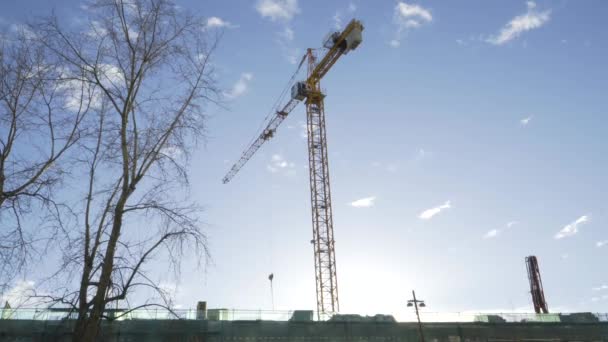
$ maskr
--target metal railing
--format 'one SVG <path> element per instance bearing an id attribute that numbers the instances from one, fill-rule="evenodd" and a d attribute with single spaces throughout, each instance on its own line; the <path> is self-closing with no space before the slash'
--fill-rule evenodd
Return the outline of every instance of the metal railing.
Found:
<path id="1" fill-rule="evenodd" d="M 188 320 L 204 319 L 228 321 L 249 320 L 286 321 L 292 317 L 294 311 L 250 310 L 224 309 L 209 309 L 206 313 L 206 317 L 203 316 L 194 309 L 177 309 L 173 310 L 149 308 L 147 309 L 128 310 L 114 309 L 106 311 L 105 315 L 107 319 L 116 320 Z M 0 319 L 23 320 L 53 320 L 76 319 L 77 313 L 71 310 L 54 308 L 47 309 L 41 308 L 12 308 L 10 309 L 0 309 Z"/>
<path id="2" fill-rule="evenodd" d="M 230 309 L 210 309 L 206 311 L 206 316 L 194 309 L 179 309 L 173 310 L 149 308 L 145 309 L 129 310 L 114 309 L 106 311 L 106 316 L 112 320 L 187 320 L 206 319 L 216 321 L 249 321 L 253 320 L 276 321 L 289 321 L 295 312 L 291 310 L 252 310 Z M 564 321 L 564 317 L 568 317 L 568 313 L 561 314 L 509 313 L 446 312 L 445 312 L 420 312 L 421 321 L 425 323 L 438 322 L 482 322 L 491 323 L 514 322 L 557 322 Z M 0 309 L 0 319 L 19 320 L 56 320 L 75 319 L 78 314 L 67 309 L 55 308 L 15 308 L 13 309 Z M 348 315 L 352 316 L 345 321 L 369 321 L 378 322 L 387 320 L 379 320 L 373 316 L 366 316 Z M 396 315 L 398 322 L 416 322 L 415 313 L 409 313 Z M 602 322 L 608 322 L 608 313 L 593 313 L 591 319 L 596 319 Z M 318 316 L 314 312 L 311 318 L 316 321 Z"/>

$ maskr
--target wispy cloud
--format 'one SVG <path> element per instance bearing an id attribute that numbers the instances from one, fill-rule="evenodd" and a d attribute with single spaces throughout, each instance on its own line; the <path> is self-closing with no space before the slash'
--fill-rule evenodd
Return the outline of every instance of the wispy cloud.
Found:
<path id="1" fill-rule="evenodd" d="M 415 153 L 413 158 L 412 161 L 415 162 L 420 162 L 425 159 L 432 156 L 432 152 L 423 148 L 419 148 Z"/>
<path id="2" fill-rule="evenodd" d="M 487 232 L 483 237 L 484 239 L 488 239 L 497 237 L 499 235 L 505 230 L 509 229 L 518 224 L 520 222 L 515 221 L 511 221 L 507 223 L 506 223 L 504 227 L 505 228 L 497 229 L 493 229 Z"/>
<path id="3" fill-rule="evenodd" d="M 531 120 L 532 120 L 533 116 L 529 116 L 529 117 L 524 118 L 520 120 L 520 124 L 525 127 L 526 126 L 528 125 Z"/>
<path id="4" fill-rule="evenodd" d="M 374 206 L 375 204 L 376 197 L 374 196 L 369 196 L 371 197 L 362 198 L 354 201 L 350 203 L 351 206 L 357 208 L 366 208 Z"/>
<path id="5" fill-rule="evenodd" d="M 233 24 L 218 17 L 212 16 L 214 17 L 209 17 L 207 20 L 206 26 L 210 28 L 235 28 L 239 26 Z"/>
<path id="6" fill-rule="evenodd" d="M 596 247 L 600 248 L 606 245 L 608 245 L 608 240 L 604 240 L 600 241 L 597 241 L 596 243 Z"/>
<path id="7" fill-rule="evenodd" d="M 597 291 L 608 290 L 608 285 L 604 284 L 602 285 L 601 285 L 597 287 L 593 287 L 592 289 L 593 291 Z"/>
<path id="8" fill-rule="evenodd" d="M 286 170 L 291 171 L 295 168 L 295 164 L 292 162 L 288 162 L 282 155 L 278 154 L 273 154 L 270 162 L 267 166 L 267 170 L 271 172 L 272 173 L 276 173 L 282 170 Z"/>
<path id="9" fill-rule="evenodd" d="M 333 19 L 334 23 L 334 28 L 338 30 L 342 27 L 343 23 L 342 22 L 342 15 L 339 11 L 335 13 L 332 19 Z"/>
<path id="10" fill-rule="evenodd" d="M 608 300 L 608 295 L 601 295 L 603 296 L 592 297 L 591 300 L 593 302 L 597 302 L 601 300 Z"/>
<path id="11" fill-rule="evenodd" d="M 90 92 L 86 91 L 86 85 L 66 69 L 60 69 L 61 78 L 68 80 L 58 84 L 59 89 L 66 92 L 66 98 L 64 104 L 69 111 L 76 112 L 82 110 L 82 106 L 87 104 L 94 108 L 101 108 L 102 102 L 102 95 L 100 91 L 92 88 Z M 96 71 L 102 84 L 107 88 L 115 89 L 124 84 L 125 78 L 119 67 L 110 64 L 102 63 L 97 66 Z M 87 67 L 87 71 L 92 71 L 92 69 Z"/>
<path id="12" fill-rule="evenodd" d="M 343 25 L 343 16 L 345 11 L 347 15 L 351 14 L 355 12 L 357 8 L 355 4 L 351 2 L 346 9 L 347 10 L 343 10 L 341 9 L 336 11 L 335 15 L 333 16 L 334 26 L 336 30 L 338 30 L 342 29 Z"/>
<path id="13" fill-rule="evenodd" d="M 91 38 L 100 38 L 106 35 L 107 31 L 99 21 L 93 20 L 90 23 L 90 25 L 89 30 L 84 33 Z"/>
<path id="14" fill-rule="evenodd" d="M 289 26 L 285 26 L 282 30 L 277 33 L 277 43 L 282 51 L 283 54 L 287 60 L 291 64 L 297 64 L 300 59 L 301 55 L 301 50 L 298 48 L 293 46 L 293 42 L 295 38 L 295 32 Z"/>
<path id="15" fill-rule="evenodd" d="M 555 234 L 554 238 L 557 239 L 561 239 L 566 237 L 570 237 L 578 233 L 579 229 L 579 226 L 583 224 L 588 222 L 590 220 L 588 215 L 583 215 L 573 222 L 565 226 L 559 232 Z"/>
<path id="16" fill-rule="evenodd" d="M 488 239 L 497 237 L 500 232 L 501 231 L 497 229 L 493 229 L 489 231 L 484 235 L 485 240 L 486 239 Z"/>
<path id="17" fill-rule="evenodd" d="M 550 10 L 542 11 L 539 12 L 536 8 L 536 4 L 533 0 L 526 3 L 527 7 L 527 12 L 524 14 L 516 16 L 503 27 L 498 34 L 487 39 L 487 42 L 496 45 L 502 45 L 518 37 L 523 33 L 527 31 L 539 28 L 545 24 L 550 20 Z"/>
<path id="18" fill-rule="evenodd" d="M 224 93 L 225 97 L 229 99 L 234 99 L 243 95 L 248 91 L 250 82 L 253 78 L 252 73 L 245 72 L 247 73 L 242 73 L 240 77 L 229 92 Z"/>
<path id="19" fill-rule="evenodd" d="M 307 130 L 307 123 L 303 121 L 298 121 L 298 125 L 300 129 L 299 134 L 299 136 L 303 139 L 307 139 L 308 135 Z"/>
<path id="20" fill-rule="evenodd" d="M 373 161 L 370 165 L 374 168 L 380 168 L 390 173 L 394 173 L 398 172 L 400 167 L 399 167 L 398 163 L 394 162 L 390 162 L 382 163 L 378 161 Z"/>
<path id="21" fill-rule="evenodd" d="M 257 2 L 256 9 L 261 16 L 265 18 L 268 18 L 273 21 L 290 21 L 300 10 L 298 7 L 297 0 L 261 0 Z"/>
<path id="22" fill-rule="evenodd" d="M 443 204 L 436 207 L 425 210 L 419 214 L 419 218 L 425 220 L 431 219 L 431 218 L 439 213 L 443 210 L 451 208 L 451 202 L 448 200 Z"/>
<path id="23" fill-rule="evenodd" d="M 35 294 L 34 285 L 34 281 L 19 281 L 11 288 L 2 295 L 0 305 L 4 305 L 5 302 L 8 302 L 11 307 L 14 308 L 25 305 L 30 303 L 33 295 Z"/>
<path id="24" fill-rule="evenodd" d="M 283 27 L 277 34 L 277 42 L 285 57 L 289 63 L 294 64 L 298 62 L 301 52 L 298 48 L 293 46 L 293 41 L 296 35 L 290 26 L 290 22 L 296 14 L 297 14 L 301 11 L 298 7 L 297 0 L 259 0 L 256 6 L 256 9 L 263 18 L 267 18 L 274 22 L 280 22 Z"/>
<path id="25" fill-rule="evenodd" d="M 430 10 L 416 4 L 410 4 L 403 2 L 398 2 L 394 9 L 393 19 L 397 29 L 394 39 L 388 43 L 393 47 L 399 47 L 403 36 L 409 30 L 418 28 L 425 24 L 432 22 L 433 18 Z"/>
<path id="26" fill-rule="evenodd" d="M 288 42 L 289 42 L 293 41 L 294 37 L 294 32 L 291 28 L 287 27 L 285 27 L 284 30 L 278 33 L 278 34 L 282 40 L 283 39 Z"/>

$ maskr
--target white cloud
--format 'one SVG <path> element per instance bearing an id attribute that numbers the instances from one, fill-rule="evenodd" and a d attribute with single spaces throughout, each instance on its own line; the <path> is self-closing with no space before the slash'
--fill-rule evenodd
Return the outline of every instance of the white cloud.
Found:
<path id="1" fill-rule="evenodd" d="M 291 45 L 295 37 L 294 31 L 288 26 L 292 18 L 300 11 L 298 7 L 297 0 L 259 0 L 256 5 L 256 9 L 263 18 L 268 18 L 274 22 L 281 22 L 284 27 L 278 34 L 277 42 L 285 57 L 290 64 L 296 64 L 299 60 L 301 50 Z"/>
<path id="2" fill-rule="evenodd" d="M 299 121 L 298 124 L 300 128 L 300 137 L 304 139 L 306 139 L 308 138 L 307 125 L 305 122 L 301 121 Z"/>
<path id="3" fill-rule="evenodd" d="M 86 109 L 87 105 L 93 108 L 101 108 L 103 96 L 101 90 L 95 89 L 85 82 L 78 80 L 78 77 L 73 77 L 73 73 L 66 68 L 58 68 L 59 77 L 63 80 L 59 84 L 59 90 L 64 91 L 65 99 L 64 105 L 70 112 L 78 112 Z M 82 67 L 85 71 L 96 75 L 104 86 L 108 88 L 121 89 L 125 86 L 125 78 L 119 67 L 110 64 L 101 63 L 93 67 Z"/>
<path id="4" fill-rule="evenodd" d="M 407 30 L 418 28 L 424 24 L 432 22 L 433 18 L 431 13 L 428 9 L 416 4 L 410 4 L 403 2 L 398 2 L 394 9 L 394 21 L 397 26 L 397 30 L 394 38 L 389 43 L 390 46 L 395 47 L 399 47 L 402 36 Z"/>
<path id="5" fill-rule="evenodd" d="M 373 161 L 371 164 L 372 167 L 377 168 L 381 168 L 386 171 L 390 173 L 395 173 L 399 171 L 400 167 L 398 163 L 399 162 L 390 162 L 382 163 L 378 161 Z"/>
<path id="6" fill-rule="evenodd" d="M 601 285 L 597 287 L 592 288 L 593 291 L 599 291 L 606 290 L 608 289 L 608 285 L 604 284 L 602 285 Z"/>
<path id="7" fill-rule="evenodd" d="M 294 37 L 294 32 L 291 28 L 287 27 L 285 27 L 283 31 L 279 33 L 279 36 L 289 42 L 293 41 Z"/>
<path id="8" fill-rule="evenodd" d="M 10 27 L 10 31 L 18 34 L 23 36 L 24 38 L 29 39 L 35 39 L 38 37 L 37 33 L 31 30 L 27 25 L 23 24 L 11 24 Z"/>
<path id="9" fill-rule="evenodd" d="M 300 59 L 300 49 L 296 48 L 290 48 L 286 50 L 285 51 L 285 56 L 287 60 L 289 63 L 294 65 L 297 64 Z"/>
<path id="10" fill-rule="evenodd" d="M 214 17 L 209 17 L 207 20 L 207 27 L 212 28 L 236 28 L 237 26 L 233 24 L 218 17 L 212 16 Z"/>
<path id="11" fill-rule="evenodd" d="M 296 64 L 300 60 L 301 54 L 300 48 L 294 47 L 293 42 L 295 38 L 295 32 L 290 27 L 286 25 L 282 30 L 277 33 L 277 43 L 282 51 L 284 56 L 290 64 Z"/>
<path id="12" fill-rule="evenodd" d="M 334 25 L 334 26 L 336 30 L 340 30 L 343 26 L 343 22 L 342 20 L 343 16 L 343 12 L 342 10 L 338 10 L 333 17 Z M 345 12 L 348 14 L 351 14 L 355 12 L 357 8 L 355 4 L 351 2 L 348 6 Z"/>
<path id="13" fill-rule="evenodd" d="M 92 21 L 91 21 L 89 30 L 85 33 L 88 36 L 92 38 L 99 38 L 104 36 L 107 34 L 107 30 L 104 28 L 100 22 L 94 20 Z"/>
<path id="14" fill-rule="evenodd" d="M 492 238 L 496 237 L 504 231 L 504 230 L 509 229 L 519 223 L 516 221 L 511 221 L 507 223 L 506 223 L 505 227 L 501 229 L 493 229 L 489 231 L 485 234 L 483 238 L 486 239 Z"/>
<path id="15" fill-rule="evenodd" d="M 608 240 L 604 240 L 596 242 L 596 247 L 600 248 L 606 245 L 608 245 Z"/>
<path id="16" fill-rule="evenodd" d="M 293 17 L 296 14 L 300 11 L 297 4 L 297 0 L 259 0 L 256 6 L 256 9 L 261 16 L 265 18 L 269 18 L 273 21 L 290 21 Z"/>
<path id="17" fill-rule="evenodd" d="M 501 231 L 497 229 L 493 229 L 489 231 L 484 235 L 484 239 L 487 239 L 496 237 L 500 232 Z"/>
<path id="18" fill-rule="evenodd" d="M 99 92 L 92 92 L 89 97 L 85 83 L 74 79 L 69 79 L 69 80 L 61 82 L 58 87 L 60 90 L 65 92 L 65 100 L 64 104 L 67 110 L 75 113 L 86 108 L 88 101 L 93 108 L 100 108 L 101 104 L 101 97 Z M 62 77 L 68 78 L 68 74 L 62 74 Z"/>
<path id="19" fill-rule="evenodd" d="M 534 29 L 539 28 L 545 24 L 550 20 L 550 10 L 539 12 L 536 9 L 536 4 L 532 1 L 527 1 L 527 13 L 515 17 L 501 29 L 498 35 L 490 37 L 487 41 L 488 42 L 495 45 L 502 45 L 518 37 L 524 32 Z"/>
<path id="20" fill-rule="evenodd" d="M 589 217 L 588 215 L 584 215 L 580 217 L 575 221 L 567 225 L 563 228 L 557 233 L 555 234 L 554 238 L 557 239 L 561 239 L 563 238 L 572 236 L 578 233 L 579 229 L 579 225 L 583 224 L 589 221 Z"/>
<path id="21" fill-rule="evenodd" d="M 183 150 L 180 148 L 176 146 L 167 146 L 162 149 L 161 149 L 160 153 L 172 159 L 176 159 L 181 157 L 183 154 Z"/>
<path id="22" fill-rule="evenodd" d="M 432 208 L 423 211 L 419 216 L 420 219 L 427 220 L 431 218 L 441 212 L 442 210 L 451 208 L 451 204 L 449 200 L 442 205 Z"/>
<path id="23" fill-rule="evenodd" d="M 341 29 L 343 24 L 342 23 L 342 16 L 340 12 L 338 11 L 333 17 L 334 22 L 334 26 L 337 30 Z"/>
<path id="24" fill-rule="evenodd" d="M 11 307 L 14 308 L 19 307 L 31 301 L 31 297 L 34 293 L 34 281 L 21 281 L 17 283 L 4 294 L 2 296 L 0 305 L 4 306 L 5 302 L 8 302 Z"/>
<path id="25" fill-rule="evenodd" d="M 510 228 L 514 226 L 515 225 L 519 224 L 519 222 L 517 221 L 511 221 L 506 224 L 507 228 Z"/>
<path id="26" fill-rule="evenodd" d="M 273 154 L 270 162 L 267 166 L 267 170 L 271 172 L 272 173 L 276 173 L 280 171 L 285 169 L 290 170 L 294 169 L 295 165 L 293 162 L 288 162 L 284 157 L 279 154 Z"/>
<path id="27" fill-rule="evenodd" d="M 418 5 L 414 4 L 408 4 L 404 2 L 399 2 L 395 9 L 398 13 L 401 18 L 415 18 L 429 22 L 433 19 L 430 11 Z"/>
<path id="28" fill-rule="evenodd" d="M 369 196 L 371 197 L 362 198 L 354 201 L 350 203 L 351 206 L 357 208 L 366 208 L 374 206 L 376 197 L 374 196 Z"/>
<path id="29" fill-rule="evenodd" d="M 229 99 L 234 99 L 243 95 L 248 91 L 249 85 L 254 76 L 250 73 L 242 73 L 240 77 L 229 92 L 225 92 L 224 95 Z"/>
<path id="30" fill-rule="evenodd" d="M 109 64 L 100 64 L 98 67 L 101 73 L 102 77 L 101 81 L 107 86 L 110 84 L 117 86 L 125 83 L 125 78 L 122 72 L 119 67 Z"/>
<path id="31" fill-rule="evenodd" d="M 529 117 L 524 118 L 520 120 L 520 124 L 523 126 L 527 126 L 531 120 L 532 120 L 533 116 L 529 116 Z"/>
<path id="32" fill-rule="evenodd" d="M 414 158 L 413 156 L 413 161 L 417 162 L 421 161 L 426 158 L 431 156 L 433 154 L 427 150 L 426 150 L 423 148 L 419 148 L 416 152 Z"/>

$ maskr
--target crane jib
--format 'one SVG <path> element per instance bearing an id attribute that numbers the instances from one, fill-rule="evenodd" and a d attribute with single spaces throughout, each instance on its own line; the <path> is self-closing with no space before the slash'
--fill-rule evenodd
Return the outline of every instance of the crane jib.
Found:
<path id="1" fill-rule="evenodd" d="M 316 66 L 305 82 L 308 89 L 313 86 L 324 76 L 340 57 L 357 48 L 362 41 L 362 37 L 361 33 L 364 28 L 361 22 L 353 18 L 341 33 L 332 35 L 332 45 L 326 54 Z M 228 183 L 238 172 L 261 146 L 266 141 L 273 137 L 276 130 L 281 123 L 295 107 L 298 103 L 307 97 L 307 91 L 302 91 L 301 95 L 295 96 L 292 88 L 292 97 L 288 103 L 280 110 L 275 113 L 273 117 L 258 137 L 242 154 L 240 158 L 232 167 L 222 180 L 224 184 Z M 303 57 L 298 67 L 298 71 L 309 54 L 306 53 Z"/>

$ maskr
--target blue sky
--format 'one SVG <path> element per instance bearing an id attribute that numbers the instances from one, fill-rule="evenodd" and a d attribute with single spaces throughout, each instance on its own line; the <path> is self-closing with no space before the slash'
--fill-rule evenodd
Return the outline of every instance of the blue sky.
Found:
<path id="1" fill-rule="evenodd" d="M 209 140 L 195 152 L 191 167 L 192 197 L 202 204 L 214 261 L 202 271 L 187 259 L 176 287 L 177 302 L 191 308 L 197 300 L 207 300 L 210 307 L 271 309 L 268 273 L 274 273 L 276 309 L 314 309 L 315 293 L 306 145 L 302 125 L 305 121 L 304 105 L 296 108 L 274 136 L 227 186 L 220 181 L 251 140 L 307 47 L 320 47 L 323 36 L 355 17 L 365 23 L 364 40 L 358 49 L 339 60 L 321 83 L 327 94 L 326 110 L 341 312 L 404 314 L 411 288 L 427 301 L 429 311 L 504 310 L 531 310 L 524 256 L 537 255 L 550 310 L 608 311 L 608 276 L 603 267 L 608 254 L 608 156 L 608 101 L 605 95 L 608 83 L 607 1 L 458 1 L 304 1 L 300 0 L 210 1 L 179 0 L 178 5 L 205 16 L 209 25 L 225 33 L 213 62 L 228 101 L 227 109 L 210 107 Z M 78 20 L 79 0 L 0 2 L 0 23 L 7 27 L 34 15 L 45 15 L 53 8 L 65 23 Z"/>

